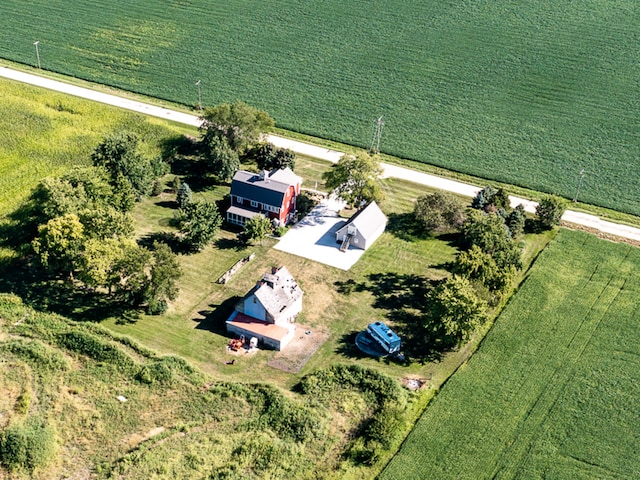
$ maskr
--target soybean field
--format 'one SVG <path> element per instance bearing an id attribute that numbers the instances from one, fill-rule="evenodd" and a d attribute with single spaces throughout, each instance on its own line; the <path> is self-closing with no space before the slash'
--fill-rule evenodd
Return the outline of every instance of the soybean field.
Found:
<path id="1" fill-rule="evenodd" d="M 640 427 L 638 423 L 640 408 L 640 341 L 637 331 L 640 320 L 640 249 L 626 245 L 609 243 L 583 233 L 563 230 L 537 260 L 529 277 L 498 319 L 478 351 L 465 366 L 454 375 L 427 409 L 397 454 L 381 475 L 381 479 L 475 479 L 480 478 L 631 479 L 640 477 Z"/>
<path id="2" fill-rule="evenodd" d="M 42 68 L 192 106 L 199 102 L 196 81 L 200 80 L 202 103 L 209 105 L 240 99 L 271 113 L 280 127 L 361 146 L 370 146 L 375 118 L 384 117 L 381 147 L 384 152 L 487 178 L 574 198 L 581 170 L 586 171 L 579 200 L 638 215 L 640 211 L 640 99 L 640 13 L 634 0 L 605 1 L 536 0 L 517 4 L 503 0 L 455 1 L 418 0 L 413 2 L 384 0 L 365 2 L 330 0 L 320 2 L 235 0 L 212 2 L 192 0 L 121 0 L 3 0 L 0 18 L 0 57 L 36 66 L 39 58 Z"/>

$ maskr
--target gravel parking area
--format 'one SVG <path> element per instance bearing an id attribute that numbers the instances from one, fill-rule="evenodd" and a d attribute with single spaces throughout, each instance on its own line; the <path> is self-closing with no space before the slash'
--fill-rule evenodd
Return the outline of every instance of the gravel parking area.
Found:
<path id="1" fill-rule="evenodd" d="M 338 213 L 345 205 L 332 199 L 328 199 L 323 201 L 306 216 L 289 230 L 274 247 L 275 249 L 313 260 L 343 270 L 349 270 L 361 257 L 365 251 L 351 247 L 344 253 L 339 250 L 340 245 L 336 241 L 335 233 L 347 220 L 338 217 Z"/>

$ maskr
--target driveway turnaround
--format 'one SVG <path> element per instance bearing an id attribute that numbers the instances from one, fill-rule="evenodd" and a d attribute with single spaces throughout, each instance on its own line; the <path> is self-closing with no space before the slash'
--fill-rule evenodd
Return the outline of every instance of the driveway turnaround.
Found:
<path id="1" fill-rule="evenodd" d="M 343 270 L 349 270 L 361 257 L 365 251 L 351 247 L 345 252 L 340 251 L 340 244 L 336 242 L 336 232 L 347 220 L 338 216 L 338 212 L 344 207 L 344 203 L 331 199 L 323 201 L 306 216 L 289 230 L 273 248 Z"/>
<path id="2" fill-rule="evenodd" d="M 200 126 L 201 121 L 197 116 L 168 109 L 77 86 L 0 66 L 0 76 L 9 79 L 88 99 L 149 115 L 193 126 Z M 393 177 L 434 188 L 472 197 L 479 191 L 480 187 L 424 173 L 393 165 L 382 163 L 383 177 Z M 640 241 L 640 229 L 603 220 L 594 215 L 567 210 L 561 220 L 613 235 L 633 240 Z M 267 135 L 267 140 L 280 148 L 288 148 L 297 153 L 302 154 L 336 163 L 345 153 L 274 135 Z M 516 197 L 510 196 L 511 206 L 523 204 L 527 212 L 534 213 L 537 204 L 532 201 Z"/>

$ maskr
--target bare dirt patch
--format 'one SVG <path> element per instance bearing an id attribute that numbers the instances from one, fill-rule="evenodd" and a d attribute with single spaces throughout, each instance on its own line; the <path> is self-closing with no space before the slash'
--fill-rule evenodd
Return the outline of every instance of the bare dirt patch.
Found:
<path id="1" fill-rule="evenodd" d="M 409 376 L 401 379 L 401 383 L 407 388 L 414 391 L 419 390 L 426 388 L 431 380 L 431 376 L 427 378 L 416 376 Z"/>
<path id="2" fill-rule="evenodd" d="M 145 433 L 135 433 L 129 436 L 125 441 L 129 449 L 133 448 L 137 446 L 141 443 L 163 432 L 164 432 L 165 428 L 160 426 L 152 429 Z"/>
<path id="3" fill-rule="evenodd" d="M 326 332 L 317 330 L 301 325 L 297 325 L 294 339 L 281 351 L 274 355 L 272 359 L 268 362 L 268 366 L 291 373 L 295 373 L 299 372 L 310 358 L 327 339 L 330 335 Z"/>

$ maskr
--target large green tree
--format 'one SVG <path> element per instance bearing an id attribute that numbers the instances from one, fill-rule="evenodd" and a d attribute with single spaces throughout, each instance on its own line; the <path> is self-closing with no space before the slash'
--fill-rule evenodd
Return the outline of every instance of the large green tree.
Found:
<path id="1" fill-rule="evenodd" d="M 65 273 L 72 277 L 80 258 L 80 254 L 85 238 L 83 225 L 76 214 L 67 214 L 52 219 L 38 228 L 38 236 L 32 241 L 32 246 L 42 265 L 54 273 L 59 274 Z"/>
<path id="2" fill-rule="evenodd" d="M 81 210 L 78 214 L 80 220 L 83 225 L 85 232 L 85 236 L 89 238 L 103 239 L 117 237 L 131 237 L 134 232 L 134 223 L 131 215 L 127 212 L 122 212 L 112 207 L 97 207 L 99 208 Z"/>
<path id="3" fill-rule="evenodd" d="M 263 215 L 257 215 L 246 221 L 244 228 L 244 232 L 247 239 L 251 241 L 260 241 L 262 244 L 262 240 L 272 231 L 272 223 L 268 218 Z"/>
<path id="4" fill-rule="evenodd" d="M 149 250 L 134 243 L 122 242 L 122 249 L 114 264 L 113 269 L 119 280 L 115 287 L 114 293 L 118 299 L 124 303 L 134 307 L 142 305 L 147 301 L 147 295 L 149 287 L 149 270 L 152 263 L 152 254 Z"/>
<path id="5" fill-rule="evenodd" d="M 295 153 L 288 149 L 279 148 L 268 142 L 261 142 L 256 145 L 248 152 L 247 157 L 256 162 L 258 168 L 262 170 L 268 170 L 289 168 L 293 170 L 295 166 Z"/>
<path id="6" fill-rule="evenodd" d="M 348 203 L 358 207 L 366 202 L 375 201 L 380 201 L 385 197 L 379 185 L 379 179 L 382 173 L 382 169 L 377 156 L 371 156 L 365 153 L 361 153 L 357 155 L 346 155 L 341 158 L 337 164 L 333 165 L 331 169 L 323 174 L 327 188 L 335 192 L 336 195 Z"/>
<path id="7" fill-rule="evenodd" d="M 88 239 L 85 243 L 82 255 L 82 267 L 78 278 L 88 286 L 95 288 L 104 288 L 111 294 L 122 282 L 121 272 L 123 271 L 121 264 L 127 249 L 135 250 L 137 246 L 133 239 L 120 237 L 113 237 L 104 239 L 92 238 Z"/>
<path id="8" fill-rule="evenodd" d="M 462 225 L 460 229 L 462 234 L 463 246 L 469 248 L 475 244 L 481 251 L 492 256 L 499 268 L 506 268 L 513 265 L 516 269 L 522 268 L 521 257 L 521 251 L 513 239 L 503 217 L 496 213 L 485 213 L 479 210 L 471 210 L 466 220 Z"/>
<path id="9" fill-rule="evenodd" d="M 558 196 L 552 195 L 547 195 L 541 199 L 536 209 L 539 224 L 542 229 L 548 230 L 560 224 L 561 218 L 565 209 L 564 200 Z"/>
<path id="10" fill-rule="evenodd" d="M 212 138 L 205 146 L 204 153 L 204 157 L 209 167 L 210 171 L 222 181 L 227 181 L 231 179 L 240 166 L 238 153 L 230 146 L 227 139 L 221 136 L 217 136 Z"/>
<path id="11" fill-rule="evenodd" d="M 179 209 L 176 215 L 176 223 L 179 229 L 182 241 L 189 251 L 200 251 L 213 240 L 216 233 L 222 222 L 222 219 L 215 203 L 211 203 L 203 201 L 193 201 L 187 205 L 184 209 Z"/>
<path id="12" fill-rule="evenodd" d="M 478 246 L 474 245 L 468 250 L 460 252 L 457 256 L 453 266 L 453 271 L 470 279 L 480 281 L 491 293 L 503 293 L 511 283 L 516 271 L 514 265 L 509 265 L 501 269 L 492 256 L 482 251 Z"/>
<path id="13" fill-rule="evenodd" d="M 435 192 L 419 197 L 416 201 L 414 208 L 414 217 L 419 224 L 428 231 L 438 232 L 458 228 L 464 221 L 466 217 L 465 212 L 465 207 L 460 200 L 451 194 L 444 192 Z"/>
<path id="14" fill-rule="evenodd" d="M 113 204 L 113 192 L 109 182 L 108 174 L 104 169 L 95 167 L 76 167 L 61 177 L 49 177 L 42 180 L 37 186 L 31 196 L 37 223 L 44 223 L 53 218 L 71 213 L 77 213 L 82 209 L 103 207 Z"/>
<path id="15" fill-rule="evenodd" d="M 155 169 L 150 160 L 139 153 L 138 148 L 139 141 L 137 136 L 129 133 L 119 132 L 108 136 L 97 146 L 92 155 L 93 165 L 105 167 L 110 176 L 112 186 L 119 190 L 123 188 L 122 179 L 126 180 L 137 197 L 149 195 L 153 187 Z"/>
<path id="16" fill-rule="evenodd" d="M 206 151 L 211 149 L 214 139 L 224 138 L 230 147 L 238 153 L 242 153 L 251 145 L 259 141 L 261 134 L 274 126 L 275 122 L 266 112 L 254 108 L 243 102 L 239 101 L 232 104 L 225 103 L 215 107 L 207 108 L 203 111 L 201 128 L 202 136 L 202 143 Z"/>
<path id="17" fill-rule="evenodd" d="M 147 310 L 149 314 L 160 314 L 165 312 L 167 308 L 167 301 L 176 299 L 179 292 L 177 281 L 181 275 L 181 271 L 179 263 L 176 256 L 166 244 L 154 242 L 152 249 L 152 263 L 149 275 L 150 275 L 148 288 L 146 294 Z"/>
<path id="18" fill-rule="evenodd" d="M 429 313 L 434 319 L 439 320 L 445 334 L 451 343 L 459 345 L 467 341 L 475 330 L 487 320 L 486 303 L 478 298 L 469 280 L 463 276 L 454 275 L 436 285 L 428 294 L 427 301 L 429 308 Z"/>

